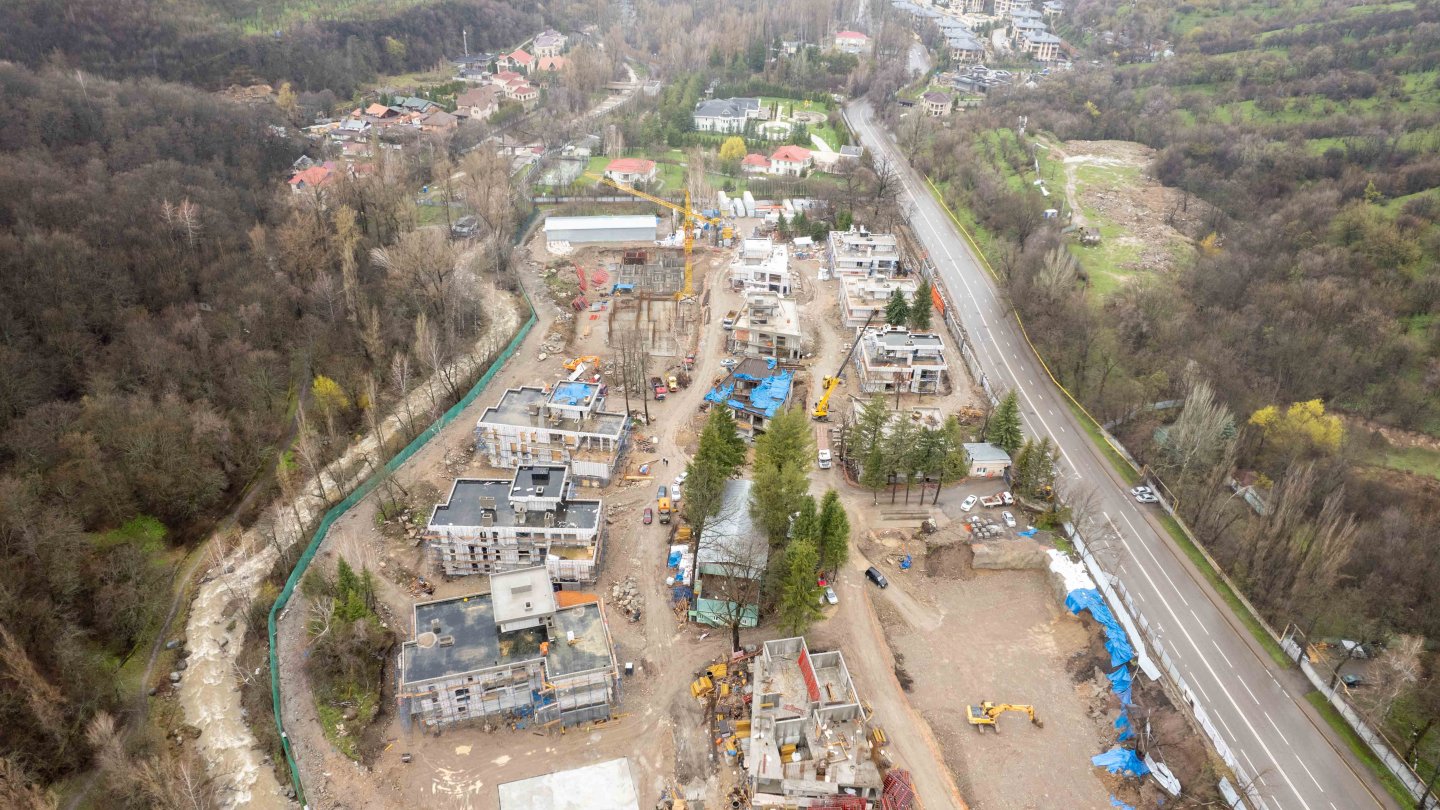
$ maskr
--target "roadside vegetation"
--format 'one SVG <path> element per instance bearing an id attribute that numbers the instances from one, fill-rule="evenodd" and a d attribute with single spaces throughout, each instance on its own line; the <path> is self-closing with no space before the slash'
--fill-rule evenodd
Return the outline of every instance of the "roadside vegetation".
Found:
<path id="1" fill-rule="evenodd" d="M 310 569 L 302 583 L 302 590 L 310 606 L 308 629 L 310 653 L 306 663 L 317 711 L 326 739 L 348 757 L 359 760 L 358 741 L 362 732 L 376 716 L 381 702 L 382 673 L 388 652 L 395 642 L 394 633 L 384 626 L 376 610 L 376 581 L 368 567 L 356 573 L 342 557 L 332 577 L 317 566 Z"/>

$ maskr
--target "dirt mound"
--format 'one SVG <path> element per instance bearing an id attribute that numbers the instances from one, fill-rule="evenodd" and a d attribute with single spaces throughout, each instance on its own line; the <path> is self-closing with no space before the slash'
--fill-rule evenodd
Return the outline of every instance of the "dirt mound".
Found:
<path id="1" fill-rule="evenodd" d="M 1000 570 L 1043 570 L 1048 568 L 1049 559 L 1042 547 L 1033 540 L 989 542 L 970 545 L 973 555 L 972 566 L 977 569 Z"/>
<path id="2" fill-rule="evenodd" d="M 954 543 L 927 550 L 925 561 L 925 571 L 927 576 L 934 577 L 956 578 L 963 580 L 973 579 L 976 575 L 972 565 L 973 551 L 968 543 Z"/>

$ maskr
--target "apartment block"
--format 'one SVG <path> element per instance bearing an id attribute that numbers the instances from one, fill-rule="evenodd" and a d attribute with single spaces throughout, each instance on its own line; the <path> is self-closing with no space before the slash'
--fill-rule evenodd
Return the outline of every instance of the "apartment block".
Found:
<path id="1" fill-rule="evenodd" d="M 853 275 L 849 276 L 842 275 L 838 292 L 843 325 L 848 328 L 859 328 L 865 326 L 873 314 L 875 322 L 883 323 L 885 307 L 894 290 L 900 290 L 908 301 L 912 301 L 918 285 L 914 279 L 906 277 L 887 278 L 876 276 Z"/>
<path id="2" fill-rule="evenodd" d="M 775 245 L 770 238 L 752 238 L 743 240 L 739 256 L 731 267 L 730 274 L 732 287 L 749 291 L 766 291 L 789 297 L 792 293 L 792 282 L 789 267 L 788 248 L 783 245 Z"/>
<path id="3" fill-rule="evenodd" d="M 761 655 L 754 658 L 750 735 L 741 741 L 744 767 L 752 790 L 752 807 L 838 806 L 824 803 L 847 797 L 861 800 L 855 806 L 868 806 L 868 802 L 878 802 L 885 785 L 874 754 L 875 741 L 842 653 L 838 651 L 810 653 L 803 636 L 765 641 Z"/>
<path id="4" fill-rule="evenodd" d="M 797 302 L 770 292 L 754 292 L 747 294 L 746 303 L 728 338 L 730 351 L 750 357 L 773 358 L 780 360 L 799 360 L 804 354 L 799 313 Z"/>
<path id="5" fill-rule="evenodd" d="M 400 710 L 427 730 L 436 730 L 472 720 L 529 725 L 556 722 L 568 726 L 610 718 L 619 697 L 619 673 L 602 605 L 595 595 L 553 591 L 547 570 L 542 566 L 490 575 L 490 592 L 415 604 L 413 616 L 415 636 L 401 645 L 398 670 Z"/>
<path id="6" fill-rule="evenodd" d="M 569 472 L 563 465 L 522 465 L 511 480 L 456 479 L 447 502 L 435 506 L 425 532 L 437 562 L 447 576 L 485 575 L 544 565 L 556 584 L 589 584 L 595 581 L 605 539 L 601 500 L 570 499 Z"/>
<path id="7" fill-rule="evenodd" d="M 861 391 L 868 394 L 902 392 L 920 394 L 941 393 L 948 373 L 943 340 L 937 334 L 913 333 L 904 327 L 886 326 L 864 330 L 853 361 L 858 374 Z"/>
<path id="8" fill-rule="evenodd" d="M 629 420 L 626 415 L 604 411 L 603 386 L 594 383 L 572 381 L 545 388 L 529 386 L 506 390 L 498 403 L 483 413 L 476 426 L 477 449 L 493 467 L 512 468 L 534 464 L 563 464 L 569 468 L 571 479 L 581 485 L 605 486 L 613 479 L 628 440 Z"/>
<path id="9" fill-rule="evenodd" d="M 897 238 L 891 234 L 874 234 L 863 228 L 853 228 L 848 231 L 830 231 L 827 241 L 827 265 L 832 277 L 860 276 L 865 277 L 893 277 L 902 271 L 900 251 Z"/>

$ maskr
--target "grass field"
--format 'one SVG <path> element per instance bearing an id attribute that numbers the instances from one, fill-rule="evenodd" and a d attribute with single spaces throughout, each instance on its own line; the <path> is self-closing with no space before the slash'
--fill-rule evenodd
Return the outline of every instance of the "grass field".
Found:
<path id="1" fill-rule="evenodd" d="M 1374 465 L 1440 479 L 1440 451 L 1421 447 L 1410 447 L 1408 448 L 1389 448 L 1370 453 L 1364 458 L 1367 463 Z"/>

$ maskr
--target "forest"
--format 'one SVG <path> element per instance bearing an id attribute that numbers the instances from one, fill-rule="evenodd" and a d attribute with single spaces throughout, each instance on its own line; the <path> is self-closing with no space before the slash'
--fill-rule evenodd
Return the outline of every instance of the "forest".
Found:
<path id="1" fill-rule="evenodd" d="M 275 32 L 253 33 L 233 23 L 235 13 L 224 0 L 189 0 L 163 4 L 102 0 L 13 0 L 0 5 L 0 57 L 26 65 L 78 68 L 112 78 L 150 76 L 212 90 L 235 84 L 290 82 L 297 92 L 331 91 L 345 99 L 373 78 L 430 69 L 442 60 L 462 54 L 462 29 L 469 32 L 469 47 L 474 51 L 509 49 L 544 27 L 536 3 L 500 3 L 493 0 L 447 0 L 404 7 L 396 13 L 353 18 L 313 20 Z"/>
<path id="2" fill-rule="evenodd" d="M 1440 590 L 1432 517 L 1440 508 L 1440 472 L 1401 472 L 1375 460 L 1390 437 L 1405 436 L 1423 447 L 1440 437 L 1440 161 L 1440 7 L 1433 3 L 1365 7 L 1339 2 L 1268 5 L 1239 3 L 1135 4 L 1098 0 L 1078 4 L 1066 35 L 1116 62 L 1083 64 L 1024 89 L 1001 94 L 944 127 L 896 121 L 902 142 L 955 210 L 964 212 L 1050 368 L 1099 420 L 1112 423 L 1130 451 L 1164 479 L 1188 524 L 1276 628 L 1293 623 L 1313 638 L 1358 638 L 1392 650 L 1417 650 L 1414 639 L 1440 640 Z M 1177 272 L 1140 274 L 1104 296 L 1089 285 L 1084 250 L 1042 214 L 1051 203 L 1032 190 L 1035 132 L 1060 140 L 1134 140 L 1158 150 L 1151 172 L 1208 212 L 1191 234 L 1194 255 Z M 1426 656 L 1427 677 L 1368 709 L 1398 737 L 1426 741 L 1440 713 L 1440 664 Z M 1269 511 L 1257 515 L 1231 492 L 1232 478 L 1255 485 Z M 1150 402 L 1185 400 L 1175 412 L 1151 413 Z M 1405 753 L 1435 761 L 1434 739 Z M 886 94 L 900 79 L 881 75 L 873 87 Z"/>
<path id="3" fill-rule="evenodd" d="M 0 424 L 0 728 L 0 759 L 8 770 L 47 783 L 83 767 L 105 747 L 85 742 L 95 716 L 121 714 L 149 645 L 170 598 L 174 565 L 253 484 L 262 491 L 312 473 L 389 405 L 473 341 L 486 321 L 480 277 L 496 278 L 509 254 L 501 249 L 462 251 L 439 229 L 420 227 L 408 190 L 428 181 L 435 158 L 448 178 L 456 169 L 426 144 L 386 156 L 374 171 L 327 187 L 324 196 L 293 194 L 283 180 L 304 144 L 287 136 L 277 109 L 241 106 L 205 92 L 151 79 L 108 81 L 80 73 L 2 64 L 0 96 L 16 116 L 0 133 L 0 174 L 10 191 L 0 203 Z M 465 161 L 475 203 L 505 244 L 519 221 L 508 194 L 483 192 L 507 187 L 508 162 L 478 151 Z"/>

